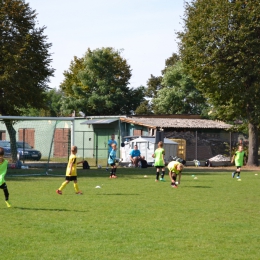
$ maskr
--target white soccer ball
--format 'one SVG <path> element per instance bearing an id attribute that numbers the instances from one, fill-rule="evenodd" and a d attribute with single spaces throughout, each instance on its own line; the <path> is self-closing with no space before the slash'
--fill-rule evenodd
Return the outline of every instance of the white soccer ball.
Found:
<path id="1" fill-rule="evenodd" d="M 131 163 L 127 166 L 129 167 L 133 167 L 133 164 Z"/>
<path id="2" fill-rule="evenodd" d="M 101 169 L 103 167 L 100 165 L 98 165 L 98 169 Z"/>

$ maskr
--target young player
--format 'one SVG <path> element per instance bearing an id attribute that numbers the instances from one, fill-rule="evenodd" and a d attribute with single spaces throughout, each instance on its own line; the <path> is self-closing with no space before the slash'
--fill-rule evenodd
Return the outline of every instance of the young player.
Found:
<path id="1" fill-rule="evenodd" d="M 3 190 L 5 198 L 5 202 L 7 206 L 7 207 L 11 207 L 11 205 L 9 201 L 9 194 L 6 182 L 5 181 L 5 176 L 7 172 L 8 162 L 8 161 L 4 159 L 4 150 L 1 146 L 0 148 L 0 188 Z"/>
<path id="2" fill-rule="evenodd" d="M 74 187 L 76 194 L 82 195 L 83 193 L 80 191 L 79 190 L 77 180 L 77 164 L 83 163 L 85 161 L 77 162 L 76 153 L 77 155 L 77 146 L 72 146 L 71 150 L 71 154 L 67 165 L 66 174 L 65 180 L 60 187 L 56 192 L 57 194 L 62 195 L 62 191 L 70 181 L 74 181 Z"/>
<path id="3" fill-rule="evenodd" d="M 117 145 L 117 142 L 115 140 L 115 134 L 111 134 L 111 138 L 112 139 L 108 140 L 108 157 L 111 151 L 112 151 L 112 144 L 113 144 Z M 106 170 L 108 171 L 108 165 L 110 164 L 107 164 L 107 166 Z"/>
<path id="4" fill-rule="evenodd" d="M 161 171 L 161 176 L 160 181 L 166 181 L 164 180 L 165 170 L 165 163 L 164 161 L 165 151 L 163 147 L 163 143 L 161 140 L 158 144 L 158 148 L 157 148 L 152 156 L 155 160 L 154 166 L 156 167 L 156 177 L 155 181 L 157 182 L 159 179 L 160 169 Z"/>
<path id="5" fill-rule="evenodd" d="M 113 134 L 112 133 L 111 138 L 108 142 L 108 153 L 110 153 L 111 152 L 113 148 L 112 149 L 112 144 L 118 145 L 117 144 L 117 142 L 115 140 L 115 135 Z"/>
<path id="6" fill-rule="evenodd" d="M 232 173 L 232 178 L 234 178 L 237 173 L 237 177 L 235 178 L 240 178 L 241 168 L 246 162 L 246 156 L 244 151 L 243 150 L 243 146 L 240 145 L 238 148 L 238 151 L 236 151 L 232 158 L 231 162 L 232 164 L 235 160 L 235 166 L 237 167 L 236 171 Z"/>
<path id="7" fill-rule="evenodd" d="M 181 178 L 181 174 L 184 167 L 183 164 L 177 161 L 171 161 L 168 165 L 169 172 L 169 176 L 171 180 L 171 185 L 173 188 L 177 188 L 178 187 L 176 183 L 177 174 L 179 176 L 178 180 L 178 184 L 180 184 Z"/>
<path id="8" fill-rule="evenodd" d="M 111 144 L 112 149 L 109 155 L 108 159 L 108 163 L 111 167 L 110 176 L 110 178 L 117 178 L 116 173 L 117 166 L 116 165 L 115 161 L 116 157 L 116 153 L 117 145 L 113 143 L 112 146 Z"/>

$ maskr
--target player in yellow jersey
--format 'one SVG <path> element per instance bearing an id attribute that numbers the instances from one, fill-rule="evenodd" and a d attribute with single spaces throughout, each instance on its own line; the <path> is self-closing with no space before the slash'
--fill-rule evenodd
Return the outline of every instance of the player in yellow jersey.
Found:
<path id="1" fill-rule="evenodd" d="M 181 178 L 181 174 L 184 167 L 183 164 L 177 161 L 171 161 L 168 165 L 169 172 L 169 176 L 171 180 L 171 185 L 173 188 L 177 188 L 178 187 L 176 183 L 177 174 L 179 177 L 178 184 L 180 184 Z"/>
<path id="2" fill-rule="evenodd" d="M 70 181 L 74 181 L 74 187 L 76 194 L 77 194 L 81 195 L 82 193 L 83 192 L 79 191 L 77 180 L 77 165 L 84 162 L 84 161 L 77 162 L 77 156 L 76 158 L 77 150 L 77 146 L 72 146 L 71 151 L 71 155 L 70 155 L 66 171 L 66 175 L 65 180 L 60 187 L 56 192 L 57 194 L 62 195 L 62 191 Z"/>

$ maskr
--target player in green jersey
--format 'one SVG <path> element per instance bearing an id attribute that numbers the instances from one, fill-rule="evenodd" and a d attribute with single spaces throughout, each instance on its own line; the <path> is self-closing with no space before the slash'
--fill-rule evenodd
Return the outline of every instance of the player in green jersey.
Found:
<path id="1" fill-rule="evenodd" d="M 4 150 L 1 146 L 0 148 L 0 188 L 3 190 L 5 198 L 5 202 L 7 206 L 7 207 L 11 207 L 11 205 L 9 201 L 9 194 L 7 186 L 5 180 L 5 176 L 7 172 L 8 162 L 5 158 L 4 160 Z"/>
<path id="2" fill-rule="evenodd" d="M 234 178 L 237 173 L 237 178 L 240 178 L 241 168 L 246 162 L 246 156 L 244 151 L 243 150 L 243 146 L 240 145 L 238 148 L 238 151 L 236 151 L 232 158 L 231 163 L 235 162 L 235 166 L 237 167 L 236 171 L 232 173 L 232 178 Z"/>

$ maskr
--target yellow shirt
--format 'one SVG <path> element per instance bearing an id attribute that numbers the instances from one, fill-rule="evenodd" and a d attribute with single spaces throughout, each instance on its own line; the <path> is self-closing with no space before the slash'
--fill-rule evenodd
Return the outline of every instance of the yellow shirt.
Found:
<path id="1" fill-rule="evenodd" d="M 66 176 L 77 176 L 77 160 L 76 155 L 72 154 L 71 154 L 69 158 L 69 159 L 66 171 Z M 70 167 L 72 163 L 71 173 L 70 171 Z"/>
<path id="2" fill-rule="evenodd" d="M 179 174 L 180 171 L 177 170 L 177 166 L 181 164 L 180 162 L 175 161 L 171 161 L 168 165 L 168 167 L 169 171 L 174 172 L 177 174 Z"/>

